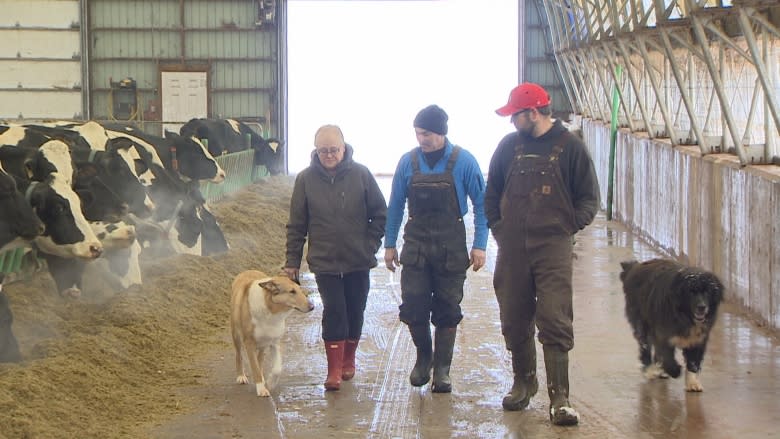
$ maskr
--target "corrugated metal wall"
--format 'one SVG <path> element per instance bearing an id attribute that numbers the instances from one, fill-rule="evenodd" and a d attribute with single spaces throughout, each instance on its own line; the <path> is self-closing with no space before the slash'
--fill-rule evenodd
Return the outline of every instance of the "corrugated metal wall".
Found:
<path id="1" fill-rule="evenodd" d="M 546 15 L 540 0 L 518 0 L 520 45 L 519 74 L 519 82 L 532 82 L 540 84 L 550 93 L 553 105 L 553 111 L 556 116 L 566 119 L 571 112 L 572 108 L 562 82 L 560 71 L 555 60 L 549 28 Z"/>
<path id="2" fill-rule="evenodd" d="M 259 24 L 259 1 L 252 0 L 88 0 L 87 4 L 89 25 L 89 114 L 92 119 L 112 119 L 110 82 L 130 77 L 136 80 L 140 110 L 138 117 L 146 124 L 161 120 L 160 71 L 206 71 L 208 79 L 208 113 L 208 117 L 229 117 L 258 122 L 278 112 L 278 64 L 277 47 L 279 38 L 274 24 Z M 275 133 L 279 121 L 272 119 L 269 123 Z"/>
<path id="3" fill-rule="evenodd" d="M 4 0 L 0 5 L 3 9 L 0 19 L 0 62 L 0 118 L 7 119 L 25 118 L 30 119 L 56 119 L 80 117 L 82 112 L 82 97 L 79 0 Z"/>

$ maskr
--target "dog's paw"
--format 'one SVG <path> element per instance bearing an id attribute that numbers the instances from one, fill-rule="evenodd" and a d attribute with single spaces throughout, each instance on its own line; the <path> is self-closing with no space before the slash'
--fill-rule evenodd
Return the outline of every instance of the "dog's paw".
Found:
<path id="1" fill-rule="evenodd" d="M 244 374 L 242 374 L 237 376 L 236 381 L 237 384 L 246 384 L 249 382 L 247 376 Z"/>
<path id="2" fill-rule="evenodd" d="M 698 373 L 686 371 L 685 380 L 685 390 L 688 392 L 702 392 L 703 388 L 698 378 Z"/>
<path id="3" fill-rule="evenodd" d="M 256 386 L 257 396 L 262 397 L 269 397 L 270 393 L 266 387 L 263 383 L 257 383 Z"/>
<path id="4" fill-rule="evenodd" d="M 675 364 L 675 365 L 664 367 L 664 370 L 668 376 L 672 377 L 673 378 L 677 378 L 680 376 L 682 369 L 680 365 L 679 364 Z"/>
<path id="5" fill-rule="evenodd" d="M 661 365 L 657 363 L 654 363 L 642 368 L 643 375 L 650 380 L 660 378 L 668 378 L 668 375 L 664 371 Z"/>

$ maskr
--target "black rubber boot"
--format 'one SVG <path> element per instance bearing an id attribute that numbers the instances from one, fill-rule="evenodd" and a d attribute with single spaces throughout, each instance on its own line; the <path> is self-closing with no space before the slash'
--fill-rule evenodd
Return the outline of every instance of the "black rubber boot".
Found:
<path id="1" fill-rule="evenodd" d="M 559 347 L 545 345 L 543 348 L 547 379 L 548 394 L 550 399 L 550 419 L 553 425 L 566 426 L 577 425 L 579 420 L 579 414 L 572 408 L 568 399 L 569 393 L 568 366 L 568 352 L 562 351 Z"/>
<path id="2" fill-rule="evenodd" d="M 446 328 L 439 328 L 437 327 L 435 331 L 435 345 L 433 357 L 433 379 L 432 392 L 437 393 L 450 393 L 452 389 L 451 382 L 449 375 L 457 329 L 456 327 Z"/>
<path id="3" fill-rule="evenodd" d="M 531 398 L 538 392 L 538 381 L 536 375 L 536 356 L 535 343 L 533 338 L 529 338 L 528 340 L 513 348 L 511 352 L 512 358 L 512 364 L 514 376 L 513 385 L 508 394 L 503 398 L 502 405 L 505 410 L 510 411 L 518 411 L 527 407 Z"/>
<path id="4" fill-rule="evenodd" d="M 413 386 L 418 387 L 422 386 L 430 381 L 430 372 L 432 365 L 432 342 L 430 328 L 428 324 L 422 325 L 409 326 L 410 333 L 413 341 L 417 349 L 417 356 L 415 364 L 410 376 L 410 382 Z"/>

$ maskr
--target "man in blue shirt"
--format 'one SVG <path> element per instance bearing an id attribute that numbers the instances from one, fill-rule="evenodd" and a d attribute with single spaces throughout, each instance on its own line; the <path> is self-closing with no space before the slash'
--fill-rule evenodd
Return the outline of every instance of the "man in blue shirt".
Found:
<path id="1" fill-rule="evenodd" d="M 433 393 L 451 393 L 451 381 L 449 376 L 457 325 L 462 319 L 461 304 L 466 271 L 470 265 L 477 272 L 485 263 L 485 251 L 488 235 L 487 223 L 483 207 L 485 182 L 476 159 L 467 151 L 451 143 L 446 137 L 448 116 L 439 106 L 432 105 L 420 110 L 414 121 L 415 133 L 420 146 L 403 155 L 394 174 L 385 231 L 385 262 L 388 269 L 394 272 L 397 267 L 402 265 L 401 279 L 402 299 L 399 316 L 400 320 L 408 325 L 414 343 L 417 349 L 417 358 L 409 379 L 413 386 L 422 386 L 429 382 L 431 368 L 433 368 Z M 475 230 L 471 252 L 467 248 L 465 226 L 462 219 L 468 211 L 467 197 L 472 201 Z M 399 260 L 396 243 L 407 200 L 408 204 L 408 217 L 404 231 L 402 252 Z M 430 323 L 435 326 L 435 346 L 432 346 Z"/>

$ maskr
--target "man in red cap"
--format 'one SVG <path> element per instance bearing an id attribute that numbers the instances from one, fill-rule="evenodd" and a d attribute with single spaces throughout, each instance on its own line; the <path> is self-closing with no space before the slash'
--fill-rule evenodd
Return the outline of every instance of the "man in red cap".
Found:
<path id="1" fill-rule="evenodd" d="M 485 212 L 489 226 L 498 245 L 498 253 L 493 282 L 506 346 L 511 351 L 514 376 L 513 386 L 501 403 L 505 410 L 513 411 L 525 408 L 538 389 L 536 367 L 535 328 L 539 329 L 538 338 L 543 347 L 550 407 L 550 421 L 556 425 L 577 425 L 580 416 L 569 404 L 568 353 L 573 347 L 572 236 L 592 221 L 599 207 L 599 187 L 593 163 L 583 142 L 563 127 L 561 120 L 552 120 L 549 94 L 538 84 L 523 83 L 512 90 L 507 104 L 496 111 L 500 116 L 508 116 L 517 130 L 501 140 L 490 162 L 485 199 Z"/>

